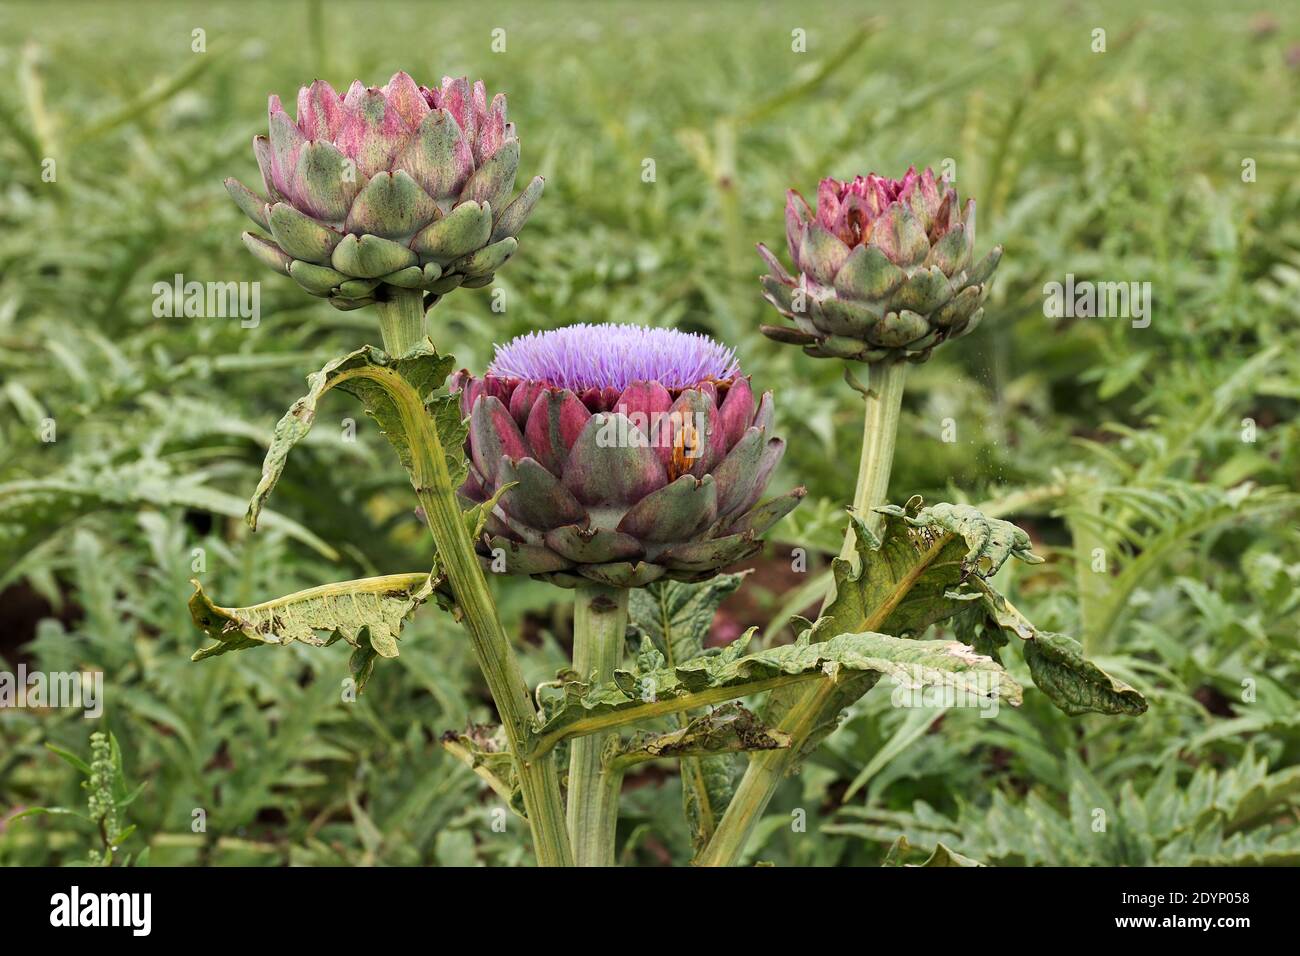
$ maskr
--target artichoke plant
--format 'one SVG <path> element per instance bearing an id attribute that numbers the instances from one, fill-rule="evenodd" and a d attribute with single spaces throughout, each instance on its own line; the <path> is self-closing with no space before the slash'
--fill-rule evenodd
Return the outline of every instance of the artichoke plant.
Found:
<path id="1" fill-rule="evenodd" d="M 471 465 L 460 495 L 474 503 L 488 501 L 501 492 L 477 548 L 485 567 L 503 556 L 508 572 L 539 576 L 565 587 L 596 583 L 619 588 L 639 587 L 662 577 L 698 581 L 759 549 L 758 537 L 799 503 L 804 488 L 758 504 L 785 445 L 770 433 L 774 406 L 770 391 L 756 401 L 748 378 L 741 374 L 732 351 L 701 335 L 635 326 L 586 324 L 522 336 L 499 348 L 484 377 L 458 373 L 455 382 L 469 426 L 466 450 Z"/>
<path id="2" fill-rule="evenodd" d="M 788 192 L 785 230 L 796 273 L 792 276 L 761 242 L 757 248 L 772 272 L 761 279 L 766 298 L 795 326 L 762 326 L 768 338 L 803 346 L 806 354 L 875 363 L 903 358 L 922 363 L 940 342 L 967 334 L 979 324 L 989 281 L 1002 253 L 999 245 L 974 264 L 975 202 L 970 199 L 962 210 L 955 189 L 936 179 L 929 168 L 919 175 L 912 166 L 899 181 L 872 174 L 845 183 L 829 177 L 820 181 L 815 212 L 795 189 Z"/>
<path id="3" fill-rule="evenodd" d="M 271 237 L 245 232 L 244 243 L 258 259 L 341 309 L 355 309 L 386 297 L 386 287 L 422 291 L 433 298 L 459 286 L 482 287 L 517 248 L 517 235 L 543 190 L 543 178 L 537 177 L 512 201 L 520 148 L 513 124 L 506 122 L 506 95 L 498 94 L 488 103 L 484 83 L 446 77 L 438 90 L 418 86 L 407 73 L 397 72 L 383 88 L 367 87 L 356 80 L 343 96 L 321 79 L 299 90 L 296 122 L 285 112 L 277 95 L 269 99 L 269 136 L 254 137 L 254 152 L 262 174 L 265 196 L 230 178 L 225 185 L 239 207 Z"/>

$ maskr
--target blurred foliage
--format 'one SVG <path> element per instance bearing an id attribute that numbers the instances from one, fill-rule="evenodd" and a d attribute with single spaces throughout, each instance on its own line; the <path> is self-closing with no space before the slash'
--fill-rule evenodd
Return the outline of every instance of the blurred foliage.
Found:
<path id="1" fill-rule="evenodd" d="M 869 695 L 774 801 L 749 857 L 786 864 L 880 864 L 902 835 L 920 861 L 937 847 L 987 863 L 1294 862 L 1300 731 L 1300 539 L 1293 499 L 1300 467 L 1300 72 L 1286 54 L 1300 39 L 1298 12 L 1216 2 L 977 4 L 476 4 L 471 15 L 417 3 L 382 3 L 356 24 L 353 4 L 285 3 L 9 3 L 0 8 L 0 668 L 103 669 L 106 715 L 0 708 L 0 864 L 58 864 L 86 859 L 87 830 L 57 814 L 12 818 L 26 807 L 84 805 L 80 773 L 46 747 L 88 755 L 92 730 L 110 730 L 140 794 L 119 811 L 130 851 L 156 864 L 518 864 L 532 859 L 521 820 L 493 828 L 502 800 L 437 744 L 442 732 L 491 719 L 489 699 L 458 627 L 431 607 L 407 625 L 400 661 L 380 668 L 356 702 L 345 700 L 346 646 L 188 660 L 202 640 L 186 612 L 191 576 L 239 607 L 323 582 L 428 567 L 428 549 L 405 478 L 377 430 L 342 398 L 331 399 L 279 485 L 275 513 L 256 536 L 239 521 L 276 421 L 310 371 L 377 336 L 373 315 L 335 312 L 249 260 L 222 177 L 256 178 L 249 138 L 263 129 L 266 92 L 289 97 L 301 82 L 470 73 L 507 92 L 525 152 L 520 172 L 549 180 L 514 261 L 496 277 L 507 311 L 493 312 L 491 290 L 454 293 L 436 309 L 435 341 L 470 368 L 482 368 L 494 343 L 533 328 L 607 319 L 707 331 L 735 346 L 757 384 L 778 389 L 777 423 L 791 444 L 773 490 L 807 484 L 810 499 L 774 536 L 814 552 L 813 574 L 837 547 L 860 437 L 860 400 L 836 367 L 762 339 L 756 240 L 781 247 L 784 189 L 814 192 L 818 177 L 954 161 L 959 191 L 979 199 L 980 248 L 1007 246 L 983 327 L 911 374 L 893 478 L 894 497 L 980 502 L 1030 530 L 1047 566 L 1004 569 L 997 585 L 1044 628 L 1083 635 L 1089 654 L 1151 701 L 1143 718 L 1066 718 L 1029 685 L 1023 708 L 937 713 L 890 708 L 887 691 Z M 650 865 L 690 855 L 675 765 L 647 762 L 627 777 L 620 860 Z M 532 684 L 551 678 L 567 658 L 568 596 L 539 583 L 512 581 L 497 590 Z M 1065 277 L 1153 283 L 1153 323 L 1043 317 L 1042 285 Z M 262 279 L 261 321 L 155 317 L 155 282 Z M 722 607 L 733 634 L 755 623 L 780 640 L 785 616 L 808 607 L 772 558 Z M 492 53 L 492 28 L 506 29 L 506 52 Z M 807 53 L 791 52 L 793 29 L 806 30 Z M 1106 53 L 1091 52 L 1094 29 L 1106 29 Z"/>

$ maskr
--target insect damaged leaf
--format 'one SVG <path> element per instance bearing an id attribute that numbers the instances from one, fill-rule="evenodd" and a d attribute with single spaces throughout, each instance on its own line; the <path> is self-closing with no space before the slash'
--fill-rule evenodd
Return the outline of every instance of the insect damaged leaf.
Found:
<path id="1" fill-rule="evenodd" d="M 867 631 L 900 637 L 919 634 L 934 623 L 953 617 L 981 598 L 968 582 L 994 574 L 1012 557 L 1032 564 L 1042 560 L 1031 552 L 1029 535 L 1009 522 L 987 517 L 971 506 L 942 503 L 923 508 L 920 496 L 913 496 L 904 507 L 884 506 L 875 511 L 884 516 L 879 539 L 854 515 L 856 561 L 834 559 L 835 597 L 807 633 L 814 644 L 837 635 Z M 870 690 L 881 674 L 867 671 L 832 686 L 779 688 L 771 693 L 762 713 L 766 723 L 788 729 L 787 725 L 797 721 L 801 734 L 790 770 L 839 725 L 844 710 Z M 988 655 L 979 655 L 1000 672 L 1000 666 Z"/>
<path id="2" fill-rule="evenodd" d="M 625 742 L 620 743 L 611 758 L 612 764 L 624 768 L 646 761 L 665 758 L 695 758 L 752 751 L 778 749 L 790 746 L 790 736 L 767 727 L 749 710 L 735 701 L 725 703 L 684 723 L 678 730 L 664 733 L 639 732 Z"/>
<path id="3" fill-rule="evenodd" d="M 1067 635 L 1039 630 L 1004 597 L 985 583 L 979 583 L 983 595 L 982 610 L 988 623 L 1005 634 L 1018 637 L 1035 684 L 1059 709 L 1072 716 L 1090 713 L 1137 716 L 1145 712 L 1148 705 L 1142 694 L 1130 685 L 1113 677 L 1085 657 L 1080 643 Z"/>
<path id="4" fill-rule="evenodd" d="M 491 789 L 504 799 L 512 811 L 522 818 L 527 818 L 514 760 L 503 728 L 498 725 L 471 725 L 463 732 L 448 731 L 443 736 L 441 742 L 444 749 L 463 763 L 488 784 Z"/>
<path id="5" fill-rule="evenodd" d="M 398 635 L 411 614 L 434 592 L 435 582 L 430 572 L 381 576 L 319 586 L 248 607 L 222 607 L 213 602 L 196 579 L 193 583 L 196 590 L 188 605 L 195 625 L 217 642 L 194 653 L 191 660 L 200 661 L 235 650 L 268 645 L 285 645 L 295 641 L 314 646 L 327 646 L 342 638 L 355 649 L 350 662 L 359 688 L 364 686 L 378 657 L 392 658 L 398 656 Z"/>
<path id="6" fill-rule="evenodd" d="M 419 347 L 398 360 L 373 347 L 367 345 L 331 362 L 308 378 L 309 392 L 295 402 L 277 424 L 263 466 L 262 475 L 248 508 L 247 521 L 255 529 L 263 507 L 282 474 L 290 451 L 308 433 L 314 423 L 320 398 L 328 391 L 336 387 L 358 398 L 395 450 L 404 466 L 415 480 L 416 461 L 412 449 L 412 430 L 420 425 L 422 416 L 430 419 L 441 442 L 453 488 L 463 481 L 467 467 L 462 451 L 466 433 L 457 402 L 451 396 L 434 394 L 443 386 L 454 365 L 454 357 L 440 355 L 430 347 Z"/>
<path id="7" fill-rule="evenodd" d="M 538 735 L 548 740 L 585 734 L 669 713 L 675 713 L 796 682 L 817 681 L 832 688 L 863 673 L 891 676 L 904 687 L 942 686 L 973 696 L 996 696 L 1016 706 L 1021 701 L 1021 688 L 991 659 L 975 654 L 961 642 L 909 640 L 876 633 L 851 633 L 812 643 L 808 631 L 794 643 L 745 654 L 752 630 L 715 655 L 705 655 L 671 669 L 664 665 L 662 656 L 652 651 L 641 656 L 644 665 L 633 671 L 616 670 L 613 682 L 592 686 L 572 678 L 563 682 L 563 697 L 546 702 Z"/>
<path id="8" fill-rule="evenodd" d="M 970 577 L 991 577 L 1011 556 L 1032 564 L 1043 560 L 1032 553 L 1029 535 L 1008 521 L 987 517 L 971 506 L 942 503 L 923 508 L 920 496 L 914 496 L 904 507 L 884 506 L 874 510 L 884 516 L 879 540 L 854 515 L 856 563 L 836 559 L 832 566 L 836 584 L 836 597 L 816 624 L 822 635 L 868 630 L 899 636 L 919 633 L 930 625 L 966 609 L 966 602 L 978 599 L 978 594 L 960 589 Z"/>

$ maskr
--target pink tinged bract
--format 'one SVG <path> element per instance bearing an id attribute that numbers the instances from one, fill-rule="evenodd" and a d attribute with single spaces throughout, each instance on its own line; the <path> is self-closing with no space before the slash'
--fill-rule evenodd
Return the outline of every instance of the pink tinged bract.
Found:
<path id="1" fill-rule="evenodd" d="M 934 176 L 933 170 L 910 167 L 899 180 L 871 173 L 844 181 L 827 176 L 818 183 L 816 209 L 811 211 L 797 191 L 787 192 L 786 227 L 788 250 L 795 267 L 791 273 L 765 245 L 758 248 L 770 271 L 761 278 L 764 296 L 791 324 L 761 327 L 764 334 L 775 341 L 798 345 L 811 356 L 871 363 L 904 360 L 922 363 L 942 341 L 970 333 L 979 324 L 991 274 L 1002 252 L 997 246 L 979 266 L 972 266 L 976 206 L 970 199 L 962 209 L 955 190 Z"/>
<path id="2" fill-rule="evenodd" d="M 316 80 L 297 91 L 297 118 L 290 118 L 277 95 L 268 97 L 268 135 L 254 138 L 254 151 L 263 180 L 261 193 L 229 180 L 227 190 L 243 212 L 263 230 L 271 231 L 266 208 L 283 202 L 329 231 L 356 235 L 360 242 L 343 242 L 299 223 L 297 236 L 310 231 L 309 243 L 289 241 L 299 249 L 334 251 L 305 259 L 280 244 L 284 231 L 269 240 L 255 233 L 249 247 L 262 261 L 291 276 L 310 293 L 325 297 L 340 309 L 357 308 L 387 295 L 378 285 L 442 295 L 457 287 L 482 288 L 515 252 L 518 235 L 544 189 L 541 177 L 534 177 L 519 195 L 513 196 L 520 149 L 513 125 L 506 120 L 506 95 L 489 96 L 482 81 L 445 77 L 438 89 L 421 88 L 407 72 L 397 72 L 380 88 L 353 81 L 343 96 L 325 80 Z"/>
<path id="3" fill-rule="evenodd" d="M 480 548 L 481 558 L 490 561 L 491 549 L 506 541 L 506 569 L 571 585 L 584 578 L 620 587 L 638 586 L 665 575 L 693 580 L 707 577 L 760 546 L 754 536 L 787 513 L 804 494 L 801 488 L 754 509 L 780 456 L 783 443 L 768 437 L 772 414 L 771 393 L 756 404 L 751 385 L 735 366 L 733 353 L 706 338 L 663 329 L 617 326 L 583 326 L 527 335 L 498 348 L 487 377 L 458 373 L 450 383 L 472 410 L 467 446 L 473 468 L 461 494 L 479 502 L 506 486 Z"/>

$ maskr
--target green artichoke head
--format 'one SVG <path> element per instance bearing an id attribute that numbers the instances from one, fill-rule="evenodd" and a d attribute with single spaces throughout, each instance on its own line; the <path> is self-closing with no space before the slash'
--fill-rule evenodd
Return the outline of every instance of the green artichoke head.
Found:
<path id="1" fill-rule="evenodd" d="M 520 152 L 513 124 L 506 122 L 506 97 L 499 93 L 488 103 L 484 83 L 446 77 L 438 90 L 420 86 L 401 71 L 380 89 L 355 81 L 344 96 L 320 79 L 299 90 L 296 121 L 285 112 L 278 96 L 269 97 L 269 136 L 254 137 L 254 152 L 261 171 L 264 195 L 228 178 L 225 185 L 236 203 L 268 236 L 246 231 L 243 242 L 259 260 L 341 309 L 356 309 L 385 296 L 385 288 L 418 289 L 436 297 L 459 286 L 484 287 L 517 247 L 516 236 L 543 190 L 543 179 L 536 176 L 518 196 L 512 198 Z"/>
<path id="2" fill-rule="evenodd" d="M 962 210 L 955 190 L 935 178 L 930 168 L 919 174 L 911 167 L 901 180 L 888 179 L 873 174 L 845 182 L 827 178 L 820 183 L 815 212 L 797 191 L 789 191 L 786 210 L 787 238 L 796 273 L 789 274 L 775 255 L 760 242 L 758 250 L 772 271 L 761 278 L 766 297 L 793 325 L 762 327 L 769 338 L 802 346 L 807 354 L 871 363 L 896 360 L 925 361 L 940 342 L 969 333 L 979 324 L 990 278 L 1000 258 L 1001 246 L 994 247 L 983 259 L 974 263 L 975 203 L 970 199 Z"/>

